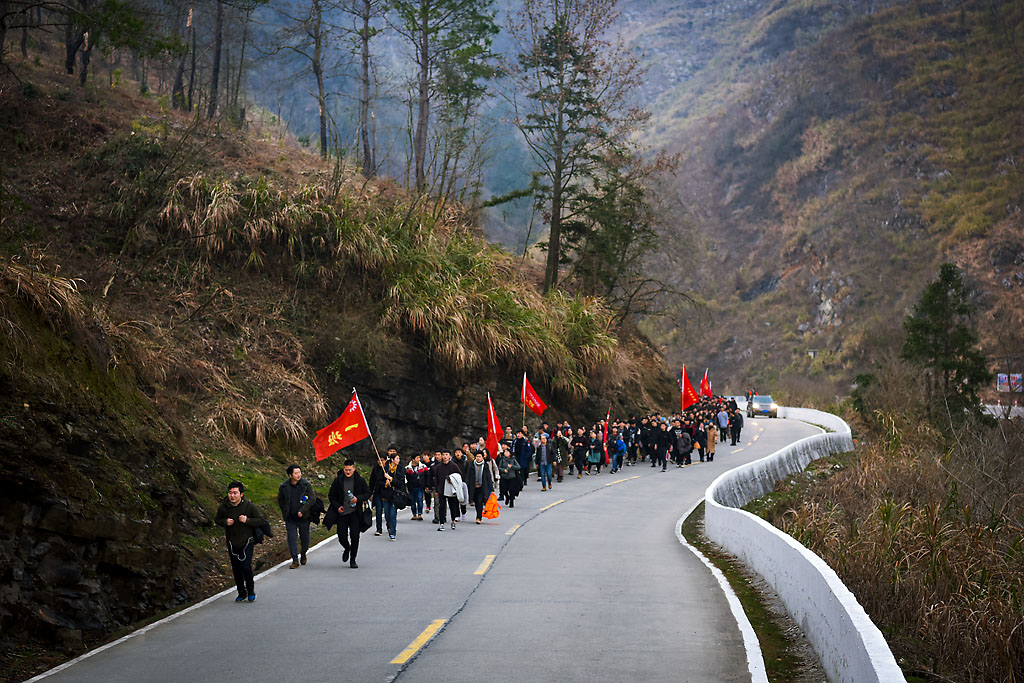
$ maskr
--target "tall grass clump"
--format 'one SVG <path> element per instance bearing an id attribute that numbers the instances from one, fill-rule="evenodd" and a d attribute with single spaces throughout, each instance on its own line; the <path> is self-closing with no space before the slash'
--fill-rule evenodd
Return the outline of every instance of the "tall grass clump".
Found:
<path id="1" fill-rule="evenodd" d="M 425 349 L 438 368 L 462 379 L 486 367 L 499 366 L 514 372 L 525 369 L 544 377 L 556 393 L 573 398 L 585 397 L 588 375 L 613 360 L 617 341 L 608 331 L 612 315 L 600 300 L 554 292 L 545 297 L 517 271 L 509 255 L 475 237 L 462 213 L 456 210 L 439 211 L 431 203 L 387 191 L 386 187 L 343 186 L 336 194 L 321 184 L 310 184 L 289 192 L 273 188 L 265 178 L 235 180 L 215 179 L 197 175 L 180 180 L 169 192 L 159 216 L 164 228 L 193 244 L 201 260 L 222 259 L 252 269 L 285 268 L 293 277 L 329 290 L 350 275 L 360 278 L 365 290 L 380 299 L 382 325 L 409 333 Z"/>
<path id="2" fill-rule="evenodd" d="M 970 419 L 931 424 L 922 419 L 924 405 L 915 388 L 913 369 L 891 361 L 881 381 L 860 396 L 863 416 L 854 422 L 868 436 L 846 466 L 811 484 L 800 501 L 770 508 L 764 516 L 819 554 L 841 577 L 885 634 L 905 669 L 935 681 L 1024 681 L 1024 421 Z"/>

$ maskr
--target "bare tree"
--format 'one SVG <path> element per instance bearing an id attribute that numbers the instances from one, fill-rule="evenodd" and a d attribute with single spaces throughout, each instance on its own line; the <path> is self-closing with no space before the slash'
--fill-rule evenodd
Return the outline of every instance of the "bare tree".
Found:
<path id="1" fill-rule="evenodd" d="M 216 0 L 216 15 L 214 29 L 213 63 L 211 75 L 210 92 L 207 115 L 207 119 L 213 119 L 216 113 L 218 102 L 218 97 L 219 81 L 221 66 L 221 58 L 223 42 L 224 0 Z"/>
<path id="2" fill-rule="evenodd" d="M 320 156 L 326 160 L 329 151 L 328 138 L 328 94 L 325 84 L 325 77 L 330 59 L 329 50 L 331 39 L 336 34 L 336 28 L 330 21 L 329 12 L 338 8 L 334 0 L 308 0 L 295 7 L 279 6 L 275 8 L 284 25 L 278 30 L 274 47 L 270 50 L 271 54 L 286 54 L 300 59 L 304 64 L 300 72 L 311 74 L 315 82 L 316 90 L 313 94 L 319 107 Z"/>
<path id="3" fill-rule="evenodd" d="M 376 167 L 370 129 L 371 88 L 372 84 L 370 41 L 380 31 L 373 25 L 373 21 L 381 16 L 383 11 L 383 4 L 381 0 L 351 0 L 342 6 L 343 10 L 353 16 L 354 25 L 350 32 L 355 35 L 359 62 L 359 97 L 358 130 L 361 168 L 365 177 L 372 177 L 376 172 Z"/>
<path id="4" fill-rule="evenodd" d="M 496 31 L 491 8 L 492 0 L 393 0 L 391 6 L 398 17 L 392 26 L 411 44 L 417 69 L 415 80 L 415 119 L 412 140 L 415 181 L 416 189 L 421 192 L 427 189 L 426 170 L 427 146 L 432 94 L 436 91 L 435 72 L 441 61 L 481 41 L 488 41 Z"/>

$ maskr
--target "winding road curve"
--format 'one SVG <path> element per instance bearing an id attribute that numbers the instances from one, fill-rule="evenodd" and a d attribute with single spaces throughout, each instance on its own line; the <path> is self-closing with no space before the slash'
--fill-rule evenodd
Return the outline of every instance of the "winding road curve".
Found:
<path id="1" fill-rule="evenodd" d="M 568 479 L 546 493 L 532 480 L 513 508 L 503 510 L 498 520 L 478 526 L 470 522 L 440 533 L 428 522 L 410 521 L 408 510 L 399 512 L 398 541 L 366 534 L 361 542 L 358 571 L 342 565 L 340 545 L 332 538 L 310 553 L 308 566 L 298 569 L 276 568 L 258 578 L 256 603 L 235 604 L 234 590 L 36 678 L 48 681 L 246 681 L 483 681 L 745 681 L 751 680 L 741 634 L 719 584 L 704 565 L 677 541 L 674 526 L 682 514 L 700 500 L 709 483 L 725 470 L 762 457 L 819 429 L 789 420 L 747 419 L 742 442 L 734 448 L 720 443 L 716 461 L 663 472 L 644 463 L 617 473 Z"/>

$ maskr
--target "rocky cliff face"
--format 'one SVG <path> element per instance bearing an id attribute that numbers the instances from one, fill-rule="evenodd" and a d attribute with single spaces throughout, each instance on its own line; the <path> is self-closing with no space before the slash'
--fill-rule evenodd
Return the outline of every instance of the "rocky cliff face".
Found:
<path id="1" fill-rule="evenodd" d="M 190 596 L 189 569 L 179 545 L 181 530 L 201 522 L 204 516 L 195 499 L 196 481 L 170 427 L 162 420 L 149 398 L 137 390 L 130 373 L 116 367 L 110 371 L 93 356 L 82 333 L 53 331 L 14 299 L 3 299 L 5 320 L 15 323 L 18 334 L 0 339 L 0 487 L 0 616 L 1 648 L 34 643 L 73 649 L 132 622 L 183 602 Z"/>

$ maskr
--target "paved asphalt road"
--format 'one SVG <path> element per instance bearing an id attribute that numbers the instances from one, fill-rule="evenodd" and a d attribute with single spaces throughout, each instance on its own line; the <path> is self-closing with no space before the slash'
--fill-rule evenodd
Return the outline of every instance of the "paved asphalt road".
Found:
<path id="1" fill-rule="evenodd" d="M 741 445 L 720 445 L 715 461 L 662 472 L 643 463 L 619 473 L 568 479 L 543 493 L 534 477 L 512 509 L 503 509 L 498 519 L 484 525 L 462 522 L 455 531 L 438 532 L 429 521 L 410 521 L 408 510 L 400 511 L 397 542 L 364 533 L 356 571 L 341 563 L 341 548 L 334 539 L 309 555 L 309 565 L 293 571 L 283 567 L 257 580 L 257 602 L 236 605 L 232 593 L 49 675 L 46 681 L 215 681 L 219 683 L 262 681 L 496 681 L 750 681 L 741 636 L 718 584 L 701 562 L 677 542 L 673 526 L 718 474 L 818 431 L 802 422 L 748 418 Z M 406 651 L 428 627 L 442 624 L 442 628 L 423 647 Z"/>

